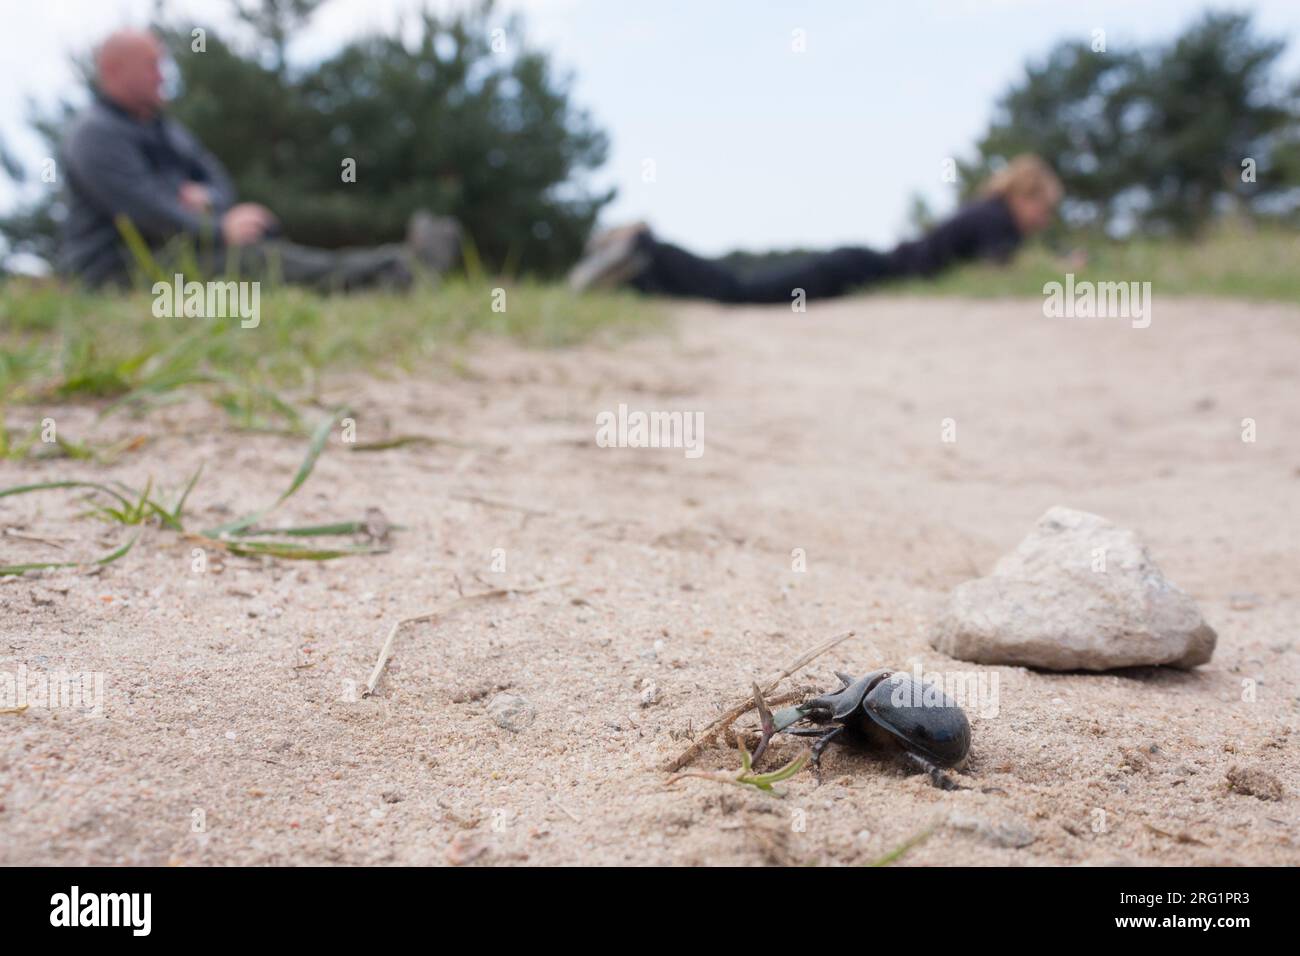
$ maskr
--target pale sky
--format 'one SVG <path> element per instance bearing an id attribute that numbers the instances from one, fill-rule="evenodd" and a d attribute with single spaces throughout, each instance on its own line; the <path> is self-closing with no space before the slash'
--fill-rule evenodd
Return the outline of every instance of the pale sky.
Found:
<path id="1" fill-rule="evenodd" d="M 530 37 L 575 74 L 575 96 L 611 135 L 611 158 L 596 180 L 618 186 L 620 195 L 605 215 L 609 224 L 646 218 L 660 235 L 702 251 L 892 243 L 903 233 L 910 195 L 919 191 L 940 211 L 952 207 L 951 187 L 941 181 L 941 165 L 946 157 L 969 155 L 1000 93 L 1019 75 L 1026 58 L 1042 56 L 1059 38 L 1091 39 L 1094 29 L 1105 29 L 1108 48 L 1170 36 L 1207 8 L 1195 0 L 913 0 L 902 4 L 853 0 L 648 0 L 508 0 L 500 6 L 525 13 Z M 21 161 L 39 167 L 39 142 L 23 133 L 26 98 L 49 102 L 74 87 L 66 52 L 87 48 L 116 25 L 145 23 L 156 0 L 2 0 L 5 29 L 0 32 L 0 129 Z M 419 8 L 418 0 L 329 0 L 290 51 L 297 61 L 320 57 L 359 33 L 396 24 L 402 14 Z M 1300 76 L 1300 0 L 1224 0 L 1215 9 L 1253 9 L 1261 32 L 1293 39 L 1284 64 L 1291 79 Z M 230 0 L 163 0 L 166 11 L 221 30 L 231 28 Z M 792 50 L 796 30 L 804 31 L 805 52 Z M 647 159 L 654 163 L 655 182 L 642 181 Z M 456 0 L 436 0 L 434 8 L 457 6 Z M 13 198 L 0 186 L 0 204 Z"/>

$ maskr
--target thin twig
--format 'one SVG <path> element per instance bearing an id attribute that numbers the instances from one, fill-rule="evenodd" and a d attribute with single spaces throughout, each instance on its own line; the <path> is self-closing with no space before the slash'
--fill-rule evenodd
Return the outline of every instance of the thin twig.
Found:
<path id="1" fill-rule="evenodd" d="M 1188 843 L 1203 846 L 1208 846 L 1208 844 L 1184 832 L 1172 833 L 1159 828 L 1149 823 L 1144 823 L 1146 828 L 1157 835 L 1172 839 L 1180 843 Z"/>
<path id="2" fill-rule="evenodd" d="M 539 510 L 509 502 L 491 499 L 476 495 L 459 493 L 451 493 L 449 497 L 456 500 L 472 503 L 487 507 L 514 511 L 537 517 L 550 516 L 551 512 Z"/>
<path id="3" fill-rule="evenodd" d="M 363 698 L 372 696 L 388 660 L 396 634 L 405 625 L 425 622 L 433 620 L 467 605 L 504 597 L 513 594 L 526 594 L 563 586 L 571 582 L 569 579 L 530 587 L 514 588 L 499 588 L 462 597 L 442 607 L 426 613 L 398 620 L 391 627 L 366 685 Z"/>
<path id="4" fill-rule="evenodd" d="M 548 793 L 547 796 L 555 806 L 575 823 L 581 824 L 582 820 L 566 806 L 560 798 L 553 793 Z"/>
<path id="5" fill-rule="evenodd" d="M 689 747 L 675 758 L 664 764 L 662 768 L 665 772 L 675 773 L 688 764 L 714 740 L 720 732 L 757 705 L 752 690 L 742 699 L 709 724 Z M 770 693 L 781 681 L 795 673 L 820 656 L 854 635 L 855 631 L 847 631 L 817 645 L 804 653 L 774 676 L 761 685 L 763 695 Z"/>
<path id="6" fill-rule="evenodd" d="M 57 539 L 35 535 L 26 534 L 11 528 L 6 528 L 3 533 L 7 536 L 16 538 L 21 540 L 50 545 L 61 550 L 66 550 L 64 545 L 60 540 L 66 542 L 74 539 Z"/>

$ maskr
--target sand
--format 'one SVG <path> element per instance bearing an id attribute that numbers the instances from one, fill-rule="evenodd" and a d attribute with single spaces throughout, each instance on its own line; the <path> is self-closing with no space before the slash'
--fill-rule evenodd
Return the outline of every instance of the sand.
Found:
<path id="1" fill-rule="evenodd" d="M 627 343 L 539 353 L 488 340 L 467 354 L 467 373 L 328 380 L 323 398 L 355 407 L 359 441 L 418 432 L 459 442 L 358 454 L 334 437 L 309 483 L 275 515 L 291 523 L 356 518 L 373 506 L 398 525 L 389 554 L 316 564 L 229 557 L 195 574 L 189 541 L 151 527 L 128 556 L 94 574 L 68 569 L 0 580 L 0 672 L 94 672 L 103 675 L 103 716 L 40 706 L 0 717 L 0 864 L 862 864 L 928 832 L 901 860 L 911 864 L 1297 864 L 1300 780 L 1297 758 L 1300 492 L 1300 308 L 1206 300 L 1160 300 L 1148 330 L 1117 320 L 1045 320 L 1037 299 L 978 302 L 874 297 L 788 310 L 681 306 L 674 331 Z M 951 662 L 928 647 L 927 631 L 949 588 L 986 571 L 1056 503 L 1095 512 L 1139 531 L 1166 575 L 1195 597 L 1220 639 L 1213 661 L 1191 673 L 1147 668 L 1108 674 L 1058 674 Z M 806 771 L 769 794 L 700 778 L 670 784 L 658 767 L 749 686 L 818 641 L 849 628 L 858 635 L 814 663 L 794 682 L 833 688 L 832 671 L 899 667 L 996 679 L 996 705 L 974 709 L 970 788 L 946 793 L 892 759 L 833 746 L 820 784 Z M 148 435 L 149 443 L 107 468 L 78 462 L 0 463 L 0 485 L 72 477 L 154 480 L 175 491 L 201 461 L 207 468 L 192 498 L 195 524 L 209 525 L 268 502 L 288 483 L 304 451 L 301 440 L 234 432 L 219 413 L 197 400 L 104 423 L 96 437 Z M 0 537 L 3 561 L 103 554 L 125 538 L 121 530 L 85 517 L 74 495 L 56 492 L 0 499 L 0 527 L 63 544 Z M 618 408 L 703 413 L 703 451 L 597 447 L 595 416 Z M 374 697 L 360 695 L 390 624 L 489 588 L 559 586 L 474 605 L 400 633 Z M 516 733 L 496 725 L 487 707 L 501 689 L 529 700 L 536 719 Z M 85 436 L 94 408 L 20 409 L 16 424 L 50 414 L 69 435 Z M 710 747 L 694 769 L 736 768 L 735 751 Z M 783 741 L 770 766 L 797 754 L 797 741 Z M 955 420 L 956 442 L 941 442 L 943 419 Z M 1242 419 L 1255 420 L 1256 441 L 1242 442 Z"/>

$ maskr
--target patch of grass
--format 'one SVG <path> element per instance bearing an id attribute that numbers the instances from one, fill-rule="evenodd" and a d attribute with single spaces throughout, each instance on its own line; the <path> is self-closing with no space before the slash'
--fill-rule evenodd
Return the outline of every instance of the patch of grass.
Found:
<path id="1" fill-rule="evenodd" d="M 0 498 L 49 490 L 81 489 L 90 492 L 91 515 L 124 526 L 141 526 L 156 520 L 159 526 L 175 531 L 194 543 L 242 555 L 259 555 L 298 560 L 328 560 L 351 555 L 384 553 L 388 547 L 375 543 L 334 546 L 305 545 L 293 540 L 261 540 L 265 538 L 304 538 L 336 536 L 370 532 L 369 521 L 346 521 L 320 525 L 259 529 L 257 524 L 292 495 L 308 480 L 334 426 L 348 413 L 341 408 L 317 424 L 306 453 L 288 488 L 267 506 L 228 523 L 198 532 L 188 532 L 183 521 L 184 507 L 203 470 L 196 470 L 170 508 L 163 505 L 155 497 L 152 478 L 138 491 L 125 485 L 76 480 L 49 481 L 0 489 Z M 0 576 L 22 574 L 31 570 L 79 566 L 86 562 L 42 562 L 0 566 Z M 92 563 L 105 565 L 125 555 L 137 541 L 139 532 L 124 545 Z"/>
<path id="2" fill-rule="evenodd" d="M 123 545 L 106 555 L 90 562 L 37 562 L 13 565 L 0 565 L 0 576 L 20 575 L 29 571 L 83 566 L 83 564 L 100 565 L 105 565 L 117 560 L 129 552 L 138 539 L 139 533 L 133 536 Z"/>
<path id="3" fill-rule="evenodd" d="M 736 774 L 723 771 L 710 772 L 704 771 L 690 771 L 679 773 L 668 781 L 669 786 L 686 777 L 696 777 L 739 786 L 749 786 L 774 796 L 781 796 L 772 786 L 776 783 L 789 779 L 799 772 L 808 763 L 812 753 L 805 747 L 794 758 L 778 769 L 765 773 L 754 773 L 752 766 L 752 758 L 743 741 L 737 736 L 737 743 L 741 761 L 741 768 Z"/>
<path id="4" fill-rule="evenodd" d="M 1139 238 L 1125 242 L 1104 241 L 1080 242 L 1077 247 L 1086 253 L 1086 265 L 1073 265 L 1039 245 L 1029 246 L 1006 268 L 987 263 L 965 266 L 932 280 L 914 280 L 881 288 L 885 291 L 922 295 L 945 295 L 984 298 L 1025 296 L 1042 297 L 1045 283 L 1063 281 L 1064 273 L 1073 272 L 1077 282 L 1151 281 L 1153 295 L 1196 295 L 1300 303 L 1300 234 L 1267 228 L 1252 232 L 1238 226 L 1224 226 L 1196 242 Z"/>
<path id="5" fill-rule="evenodd" d="M 178 392 L 197 390 L 227 412 L 238 428 L 303 431 L 298 402 L 314 394 L 322 373 L 353 370 L 414 370 L 439 362 L 454 368 L 456 352 L 477 334 L 502 335 L 532 347 L 565 346 L 598 336 L 625 337 L 661 320 L 658 306 L 630 294 L 575 294 L 560 285 L 494 280 L 477 275 L 406 293 L 323 296 L 299 289 L 262 283 L 259 326 L 242 329 L 239 319 L 156 318 L 151 292 L 93 293 L 49 282 L 14 279 L 0 282 L 0 457 L 23 457 L 39 448 L 26 429 L 15 434 L 4 426 L 6 407 L 72 400 L 102 402 L 104 413 L 173 400 Z M 93 455 L 92 450 L 70 443 L 61 452 Z M 504 290 L 504 311 L 493 311 L 497 288 Z"/>

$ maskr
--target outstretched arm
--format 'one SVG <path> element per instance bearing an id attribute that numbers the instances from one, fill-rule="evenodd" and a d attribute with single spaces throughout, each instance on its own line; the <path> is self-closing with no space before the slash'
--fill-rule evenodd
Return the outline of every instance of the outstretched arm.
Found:
<path id="1" fill-rule="evenodd" d="M 977 259 L 985 259 L 1003 263 L 1009 261 L 1021 242 L 1021 237 L 1003 201 L 989 199 L 970 204 L 917 240 L 900 244 L 891 255 L 891 260 L 900 275 L 934 275 L 957 263 Z"/>

